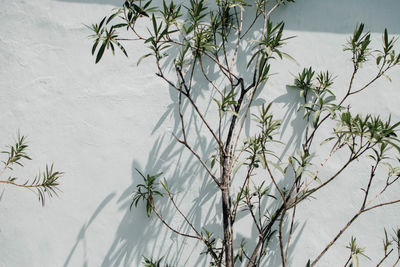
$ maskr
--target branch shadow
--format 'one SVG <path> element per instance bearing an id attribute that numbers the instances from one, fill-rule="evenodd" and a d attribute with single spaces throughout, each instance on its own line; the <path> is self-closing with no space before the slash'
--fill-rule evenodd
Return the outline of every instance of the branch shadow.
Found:
<path id="1" fill-rule="evenodd" d="M 87 249 L 86 238 L 86 232 L 96 218 L 100 213 L 106 206 L 116 195 L 116 193 L 110 193 L 109 195 L 104 198 L 104 199 L 98 206 L 90 218 L 87 223 L 86 223 L 82 226 L 80 231 L 77 236 L 75 243 L 71 249 L 71 250 L 64 263 L 63 266 L 64 267 L 70 266 L 70 261 L 72 258 L 79 245 L 81 245 L 83 251 L 84 257 L 82 266 L 87 267 L 88 265 L 87 252 L 86 254 Z"/>
<path id="2" fill-rule="evenodd" d="M 169 177 L 168 183 L 178 198 L 178 202 L 190 207 L 185 213 L 187 217 L 199 232 L 203 229 L 213 233 L 218 239 L 223 237 L 221 226 L 222 216 L 219 191 L 210 179 L 203 179 L 207 174 L 195 157 L 171 137 L 171 133 L 164 133 L 155 142 L 149 154 L 146 164 L 142 168 L 139 162 L 134 159 L 132 165 L 132 182 L 118 200 L 121 210 L 127 210 L 116 232 L 116 236 L 107 253 L 101 266 L 139 266 L 141 256 L 159 258 L 163 257 L 169 262 L 174 264 L 178 263 L 186 265 L 205 266 L 209 260 L 208 256 L 201 257 L 196 252 L 194 261 L 192 255 L 197 251 L 195 246 L 186 242 L 186 240 L 164 232 L 162 223 L 151 220 L 148 222 L 143 211 L 128 212 L 132 194 L 142 178 L 135 172 L 136 167 L 145 174 L 153 175 L 160 172 Z M 187 99 L 183 99 L 182 110 L 186 121 L 188 138 L 194 151 L 198 152 L 202 159 L 209 159 L 217 144 L 204 133 L 208 131 L 205 126 L 198 118 L 195 111 Z M 192 95 L 194 102 L 202 102 L 201 106 L 204 116 L 215 116 L 216 110 L 212 108 L 213 98 L 218 97 L 211 92 L 210 84 L 203 78 L 199 69 L 194 74 Z M 177 100 L 179 93 L 170 86 L 169 91 L 171 102 L 154 127 L 151 134 L 156 135 L 165 123 L 172 124 L 170 131 L 179 138 L 183 137 L 180 128 L 180 117 L 177 105 Z M 157 202 L 158 208 L 163 214 L 165 220 L 169 222 L 180 231 L 190 233 L 191 229 L 167 201 Z M 238 55 L 239 60 L 238 71 L 242 73 L 247 73 L 247 66 L 245 58 L 252 48 L 254 44 L 249 44 L 244 47 L 240 47 Z M 204 65 L 204 73 L 217 84 L 219 75 L 213 62 L 205 60 Z M 295 110 L 289 102 L 295 99 L 288 91 L 287 96 L 277 101 L 286 102 L 289 110 L 287 114 L 288 120 Z M 171 49 L 167 51 L 171 55 L 163 64 L 163 68 L 171 71 L 172 59 L 179 53 Z M 246 136 L 250 136 L 251 120 L 249 115 L 245 122 L 244 130 Z M 254 96 L 256 106 L 265 103 L 260 91 Z M 250 74 L 246 74 L 245 79 L 251 79 Z M 257 233 L 253 232 L 253 239 L 257 238 Z M 229 122 L 224 120 L 221 125 L 225 125 Z M 138 205 L 143 210 L 145 206 Z M 295 123 L 293 127 L 300 126 Z M 296 240 L 291 245 L 295 246 Z M 298 138 L 293 141 L 299 142 Z M 199 186 L 193 190 L 195 185 Z"/>
<path id="3" fill-rule="evenodd" d="M 282 118 L 282 122 L 280 138 L 282 138 L 284 133 L 292 133 L 287 141 L 285 146 L 280 155 L 279 158 L 282 159 L 289 153 L 294 152 L 289 149 L 295 150 L 300 148 L 305 129 L 307 124 L 304 118 L 304 109 L 299 110 L 300 105 L 302 100 L 299 94 L 299 91 L 290 86 L 286 85 L 286 93 L 274 99 L 273 102 L 276 103 L 283 104 L 284 114 Z M 290 129 L 288 128 L 290 125 Z"/>
<path id="4" fill-rule="evenodd" d="M 211 218 L 215 219 L 211 211 L 203 212 L 204 205 L 212 205 L 216 199 L 215 195 L 216 190 L 210 180 L 206 179 L 201 180 L 199 191 L 189 189 L 198 182 L 200 177 L 205 177 L 206 173 L 197 160 L 193 155 L 189 155 L 185 148 L 172 137 L 172 132 L 180 139 L 183 133 L 178 132 L 180 119 L 176 105 L 172 103 L 167 107 L 164 113 L 153 128 L 152 135 L 156 135 L 163 124 L 171 121 L 173 125 L 171 132 L 163 133 L 156 139 L 148 156 L 146 164 L 142 167 L 140 163 L 134 159 L 132 163 L 132 178 L 131 183 L 118 199 L 120 210 L 127 210 L 117 229 L 115 238 L 108 250 L 101 266 L 139 266 L 141 256 L 159 258 L 163 257 L 171 263 L 186 262 L 191 260 L 191 256 L 196 250 L 196 246 L 190 247 L 184 238 L 177 237 L 172 233 L 164 231 L 165 227 L 157 219 L 153 214 L 150 219 L 146 218 L 144 204 L 139 202 L 138 209 L 132 206 L 132 211 L 128 210 L 132 201 L 132 194 L 135 190 L 137 184 L 142 182 L 142 178 L 135 169 L 140 170 L 144 175 L 148 174 L 152 175 L 162 172 L 162 177 L 167 177 L 169 187 L 177 204 L 191 202 L 190 209 L 186 212 L 186 216 L 200 233 L 202 227 L 211 228 L 210 224 L 203 223 Z M 207 141 L 204 133 L 203 125 L 196 120 L 195 112 L 186 100 L 182 106 L 182 112 L 187 114 L 187 124 L 192 126 L 186 131 L 193 143 L 192 148 L 202 156 L 207 159 L 216 144 Z M 166 221 L 179 231 L 192 234 L 190 228 L 172 206 L 167 199 L 154 200 L 158 209 Z M 170 87 L 170 95 L 172 102 L 177 96 L 177 92 Z M 201 91 L 197 91 L 194 99 L 201 97 Z M 164 250 L 160 248 L 169 248 Z"/>
<path id="5" fill-rule="evenodd" d="M 221 220 L 220 195 L 211 179 L 202 179 L 207 175 L 195 157 L 189 153 L 172 138 L 170 133 L 164 133 L 155 140 L 144 166 L 133 158 L 131 169 L 131 182 L 118 199 L 119 209 L 126 211 L 116 230 L 115 237 L 102 262 L 101 267 L 139 266 L 142 255 L 159 258 L 163 256 L 171 263 L 193 263 L 190 258 L 194 255 L 197 247 L 188 244 L 186 240 L 165 232 L 160 222 L 155 220 L 154 213 L 150 219 L 146 218 L 143 204 L 139 203 L 139 209 L 131 212 L 129 208 L 132 200 L 132 194 L 142 179 L 135 169 L 151 175 L 161 172 L 166 175 L 179 204 L 185 203 L 185 206 L 190 206 L 189 210 L 185 211 L 188 218 L 199 231 L 204 228 L 220 237 L 222 233 L 220 225 Z M 400 2 L 390 1 L 391 5 L 383 5 L 371 0 L 357 0 L 350 3 L 344 0 L 328 1 L 309 0 L 299 5 L 288 5 L 273 16 L 274 20 L 285 20 L 287 30 L 344 33 L 352 32 L 355 24 L 360 21 L 366 22 L 372 31 L 382 31 L 382 25 L 399 25 L 395 12 L 382 16 L 369 13 L 376 7 L 381 14 L 387 10 L 399 10 Z M 300 147 L 305 127 L 304 112 L 298 112 L 299 97 L 297 92 L 286 86 L 286 93 L 270 101 L 283 104 L 284 111 L 282 132 L 287 132 L 290 126 L 293 133 L 282 152 L 280 158 L 287 154 L 290 149 Z M 217 144 L 204 135 L 205 127 L 197 118 L 189 103 L 185 101 L 181 107 L 187 119 L 186 124 L 192 126 L 188 130 L 193 149 L 206 159 L 210 158 Z M 179 112 L 176 106 L 177 93 L 173 88 L 169 88 L 171 103 L 154 127 L 151 134 L 156 135 L 165 123 L 172 123 L 171 132 L 181 139 Z M 201 77 L 201 72 L 196 72 L 194 78 L 194 101 L 202 101 L 204 114 L 215 114 L 211 106 L 215 95 L 211 94 L 209 86 Z M 174 210 L 170 203 L 161 200 L 156 203 L 168 222 L 172 222 L 173 226 L 183 232 L 189 232 L 190 228 Z M 78 245 L 85 242 L 85 232 L 97 215 L 116 194 L 106 197 L 92 216 L 88 223 L 83 226 L 72 249 L 63 266 L 67 266 Z M 249 80 L 251 76 L 247 72 L 247 57 L 253 45 L 249 44 L 239 48 L 237 69 Z M 280 266 L 280 256 L 277 252 L 279 244 L 275 240 L 271 245 L 272 252 L 264 261 L 264 266 Z M 289 250 L 289 259 L 303 231 L 306 223 L 300 224 L 296 223 L 294 229 L 296 233 Z M 212 62 L 205 62 L 205 72 L 211 80 L 218 80 L 218 74 Z M 118 5 L 115 0 L 56 0 L 58 1 Z M 177 51 L 169 50 L 170 60 L 165 61 L 163 68 L 171 70 L 172 60 L 177 55 Z M 206 266 L 208 257 L 200 257 L 196 253 L 195 266 Z M 246 120 L 244 129 L 246 136 L 250 136 L 251 122 L 249 115 Z M 262 203 L 271 210 L 278 208 L 274 202 Z M 255 98 L 256 104 L 260 105 L 266 101 L 260 97 L 261 91 Z M 254 225 L 251 238 L 255 241 L 258 234 Z M 326 16 L 334 17 L 336 23 L 330 23 Z M 400 33 L 400 25 L 390 31 Z M 356 10 L 360 12 L 355 16 L 349 16 Z M 289 231 L 288 224 L 285 224 L 285 234 Z M 87 258 L 82 265 L 87 267 Z M 252 23 L 249 16 L 247 24 Z M 197 190 L 191 188 L 198 184 Z M 280 182 L 286 182 L 286 177 Z M 204 207 L 214 207 L 208 210 Z"/>

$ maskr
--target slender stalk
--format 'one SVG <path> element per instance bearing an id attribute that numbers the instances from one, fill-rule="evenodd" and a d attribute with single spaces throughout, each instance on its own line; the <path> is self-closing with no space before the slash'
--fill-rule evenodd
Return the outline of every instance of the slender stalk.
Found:
<path id="1" fill-rule="evenodd" d="M 202 236 L 198 230 L 197 232 L 197 230 L 193 225 L 188 219 L 186 215 L 183 214 L 183 213 L 177 205 L 170 191 L 168 189 L 167 193 L 170 199 L 173 204 L 173 205 L 178 212 L 183 218 L 185 221 L 189 226 L 196 234 L 199 238 L 202 238 Z"/>
<path id="2" fill-rule="evenodd" d="M 358 217 L 362 212 L 361 210 L 355 214 L 347 223 L 339 232 L 326 246 L 323 250 L 310 265 L 312 267 L 316 265 L 316 264 L 329 249 L 337 240 L 347 229 Z"/>
<path id="3" fill-rule="evenodd" d="M 286 213 L 286 209 L 284 209 L 282 213 L 281 212 L 279 227 L 279 243 L 280 253 L 282 265 L 282 267 L 286 267 L 285 250 L 284 251 L 283 236 L 283 226 L 284 218 Z"/>
<path id="4" fill-rule="evenodd" d="M 156 209 L 153 203 L 150 200 L 149 204 L 150 203 L 152 209 L 156 215 L 165 226 L 173 232 L 184 237 L 186 237 L 201 240 L 201 238 L 197 236 L 192 235 L 184 233 L 181 232 L 177 230 L 168 224 L 158 211 Z"/>
<path id="5" fill-rule="evenodd" d="M 387 254 L 386 252 L 384 256 L 376 266 L 377 267 L 379 267 L 387 258 L 393 251 L 393 249 L 391 249 Z"/>

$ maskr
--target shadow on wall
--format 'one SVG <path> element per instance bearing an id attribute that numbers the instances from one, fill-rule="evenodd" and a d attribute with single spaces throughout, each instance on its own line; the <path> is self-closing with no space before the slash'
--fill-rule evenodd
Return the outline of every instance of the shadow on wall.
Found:
<path id="1" fill-rule="evenodd" d="M 298 0 L 295 4 L 290 4 L 274 13 L 272 17 L 275 21 L 284 20 L 286 24 L 285 28 L 288 30 L 303 31 L 331 32 L 334 33 L 349 33 L 353 32 L 355 25 L 361 22 L 365 23 L 368 29 L 372 32 L 383 32 L 384 28 L 390 25 L 389 33 L 400 34 L 400 18 L 397 11 L 400 10 L 400 1 L 396 0 L 336 0 L 332 1 L 310 0 Z M 99 4 L 111 5 L 119 7 L 123 4 L 124 0 L 56 0 L 56 1 L 80 3 Z"/>
<path id="2" fill-rule="evenodd" d="M 141 167 L 137 161 L 132 162 L 132 182 L 120 197 L 118 201 L 121 210 L 126 212 L 117 229 L 114 240 L 109 247 L 101 265 L 102 267 L 133 266 L 140 266 L 143 256 L 158 258 L 163 257 L 174 264 L 187 261 L 198 253 L 192 255 L 193 249 L 188 251 L 187 240 L 183 239 L 166 229 L 154 214 L 149 218 L 145 215 L 145 203 L 140 201 L 137 208 L 133 205 L 131 211 L 132 193 L 136 190 L 136 185 L 143 182 L 142 178 L 138 173 L 136 169 L 140 170 L 144 175 L 148 174 L 153 175 L 161 171 L 171 173 L 167 176 L 173 178 L 169 180 L 171 190 L 175 193 L 174 197 L 179 206 L 180 199 L 188 199 L 193 192 L 187 189 L 188 184 L 192 183 L 194 179 L 203 174 L 196 161 L 192 159 L 181 161 L 183 149 L 176 146 L 176 142 L 170 142 L 165 149 L 161 146 L 169 141 L 161 137 L 154 144 L 145 167 Z M 211 225 L 204 225 L 204 221 L 216 221 L 221 218 L 210 218 L 210 211 L 207 215 L 200 210 L 208 200 L 215 201 L 215 191 L 205 178 L 199 190 L 198 196 L 194 198 L 190 209 L 186 214 L 196 228 L 202 226 L 207 227 Z M 156 209 L 171 226 L 180 231 L 188 233 L 190 229 L 180 220 L 179 215 L 172 208 L 165 195 L 163 200 L 156 198 Z M 177 160 L 176 164 L 171 164 L 171 159 Z M 199 262 L 200 266 L 205 264 Z"/>
<path id="3" fill-rule="evenodd" d="M 186 202 L 185 207 L 190 207 L 186 214 L 197 229 L 205 228 L 209 231 L 221 236 L 220 223 L 221 219 L 220 204 L 220 196 L 215 186 L 210 179 L 198 179 L 206 177 L 206 173 L 195 158 L 189 155 L 185 148 L 171 138 L 171 133 L 163 133 L 154 144 L 150 152 L 145 167 L 133 158 L 132 167 L 132 180 L 118 200 L 119 208 L 124 212 L 124 216 L 115 232 L 115 238 L 109 246 L 102 263 L 101 267 L 134 266 L 139 266 L 142 255 L 158 257 L 164 256 L 171 263 L 186 263 L 193 254 L 197 261 L 194 266 L 207 266 L 207 257 L 199 257 L 196 248 L 186 246 L 186 241 L 169 232 L 164 232 L 165 228 L 153 214 L 150 220 L 145 215 L 143 203 L 139 204 L 139 208 L 131 212 L 129 208 L 132 200 L 132 194 L 135 190 L 138 183 L 142 183 L 142 179 L 135 169 L 139 169 L 144 174 L 154 175 L 161 172 L 172 179 L 168 180 L 173 192 L 178 192 L 177 199 L 178 203 L 183 200 Z M 355 25 L 359 22 L 365 22 L 370 30 L 382 32 L 386 25 L 390 25 L 389 32 L 394 33 L 400 33 L 400 25 L 398 15 L 392 10 L 400 10 L 400 1 L 396 0 L 356 0 L 352 1 L 342 0 L 330 1 L 308 0 L 289 5 L 275 12 L 274 21 L 284 20 L 286 24 L 286 29 L 300 31 L 314 31 L 338 33 L 348 33 L 353 31 Z M 298 146 L 304 129 L 303 114 L 297 113 L 298 94 L 286 87 L 287 93 L 273 101 L 285 106 L 283 130 L 289 127 L 293 128 L 295 133 L 289 141 L 288 145 L 281 155 L 285 154 L 290 145 Z M 189 104 L 185 101 L 183 108 L 187 121 L 187 125 L 191 126 L 190 132 L 193 148 L 205 159 L 209 159 L 215 147 L 215 143 L 208 140 L 203 134 L 205 126 L 199 122 Z M 177 92 L 170 88 L 171 104 L 154 128 L 152 134 L 156 133 L 160 126 L 170 119 L 172 132 L 179 136 L 180 120 L 176 104 Z M 176 211 L 173 211 L 170 201 L 159 201 L 159 210 L 165 215 L 165 219 L 182 232 L 187 233 L 191 231 Z M 99 206 L 87 224 L 83 225 L 75 243 L 65 262 L 64 267 L 68 266 L 70 260 L 76 248 L 80 243 L 85 244 L 85 232 L 97 215 L 115 195 L 109 195 Z M 67 2 L 103 4 L 119 6 L 124 2 L 117 0 L 55 0 Z M 241 73 L 246 73 L 246 57 L 251 47 L 241 48 L 238 68 Z M 218 73 L 214 73 L 213 64 L 205 64 L 205 71 L 213 81 L 218 78 Z M 295 246 L 306 224 L 299 225 L 295 224 L 297 235 L 290 248 Z M 269 266 L 277 266 L 280 260 L 278 255 L 273 255 L 266 260 Z M 204 81 L 195 79 L 194 87 L 200 88 L 204 87 Z M 202 111 L 207 113 L 212 101 L 208 96 L 209 102 L 202 106 Z M 199 89 L 193 99 L 202 98 L 205 92 Z M 250 120 L 247 120 L 245 129 L 247 135 L 250 128 Z M 210 210 L 205 211 L 204 207 L 213 205 L 217 210 Z M 166 244 L 170 244 L 167 251 L 162 252 L 160 248 L 165 248 Z M 163 67 L 168 68 L 171 62 L 167 62 Z M 252 228 L 252 235 L 256 236 L 256 230 Z M 87 258 L 82 266 L 86 266 Z M 279 246 L 276 242 L 272 247 Z M 186 198 L 190 201 L 188 205 Z"/>
<path id="4" fill-rule="evenodd" d="M 82 266 L 86 267 L 87 265 L 88 267 L 87 251 L 86 232 L 95 219 L 111 200 L 115 197 L 116 193 L 110 193 L 98 206 L 90 218 L 87 223 L 86 223 L 82 226 L 80 231 L 77 236 L 76 241 L 68 255 L 67 258 L 64 263 L 63 267 L 65 267 L 69 266 L 69 264 L 79 245 L 81 245 L 82 246 L 83 254 L 84 257 L 82 261 L 83 261 Z"/>
<path id="5" fill-rule="evenodd" d="M 132 201 L 132 192 L 136 190 L 136 185 L 144 181 L 135 169 L 139 170 L 145 174 L 154 175 L 161 172 L 168 178 L 168 183 L 178 204 L 181 200 L 184 208 L 191 207 L 184 213 L 197 230 L 205 229 L 213 233 L 215 237 L 222 238 L 221 223 L 222 217 L 219 191 L 195 157 L 189 153 L 185 147 L 171 137 L 171 133 L 164 133 L 153 145 L 148 157 L 146 165 L 142 168 L 135 158 L 132 164 L 132 182 L 118 200 L 120 204 L 120 209 L 126 212 L 116 231 L 116 236 L 103 261 L 101 267 L 134 266 L 139 266 L 143 255 L 157 259 L 163 257 L 168 263 L 192 266 L 207 266 L 209 259 L 205 256 L 199 256 L 199 247 L 178 236 L 167 229 L 153 214 L 151 219 L 146 218 L 144 203 L 140 202 L 138 209 L 129 211 L 129 207 Z M 182 112 L 185 116 L 188 136 L 193 149 L 207 162 L 216 146 L 215 142 L 207 138 L 207 129 L 199 120 L 189 101 L 183 101 Z M 178 231 L 189 234 L 194 234 L 181 215 L 173 207 L 167 196 L 162 200 L 156 201 L 157 208 L 162 214 L 165 221 Z M 165 123 L 171 124 L 172 133 L 176 134 L 178 138 L 183 138 L 180 129 L 180 117 L 176 103 L 178 95 L 175 89 L 170 88 L 171 103 L 154 127 L 152 134 L 157 133 L 159 128 Z M 211 112 L 215 114 L 211 107 L 214 97 L 201 78 L 195 74 L 193 81 L 193 97 L 194 101 L 206 99 L 201 107 L 204 114 Z M 295 111 L 297 99 L 289 89 L 287 95 L 277 100 L 289 109 L 284 120 L 290 120 L 296 116 Z M 214 70 L 212 62 L 203 62 L 205 72 L 210 79 L 218 79 L 218 75 Z M 268 264 L 277 265 L 280 260 L 279 254 L 269 256 L 266 260 Z M 297 114 L 300 118 L 292 127 L 305 128 L 301 119 L 303 114 Z M 295 228 L 301 228 L 291 246 L 295 246 L 305 224 L 300 227 L 296 223 Z M 265 201 L 264 207 L 270 209 L 276 209 L 273 203 Z M 238 64 L 241 73 L 246 73 L 246 64 Z M 253 236 L 257 236 L 256 229 L 253 224 L 251 231 Z M 251 47 L 247 47 L 238 54 L 246 54 Z M 248 119 L 245 130 L 250 130 L 250 119 Z M 172 63 L 167 61 L 162 67 L 167 68 Z M 263 102 L 257 95 L 255 102 Z M 271 247 L 277 247 L 279 243 L 275 242 Z M 296 143 L 297 139 L 290 142 Z"/>

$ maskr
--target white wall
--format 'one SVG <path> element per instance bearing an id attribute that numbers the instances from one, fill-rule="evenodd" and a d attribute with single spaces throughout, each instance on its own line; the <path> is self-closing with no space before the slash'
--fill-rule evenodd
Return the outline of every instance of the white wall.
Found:
<path id="1" fill-rule="evenodd" d="M 196 224 L 208 219 L 208 227 L 216 227 L 215 211 L 205 209 L 191 210 L 192 204 L 205 207 L 220 198 L 212 198 L 212 188 L 195 176 L 199 168 L 193 160 L 179 159 L 181 148 L 173 143 L 170 134 L 174 127 L 173 100 L 167 86 L 154 75 L 155 69 L 150 59 L 136 67 L 136 61 L 147 49 L 139 43 L 127 44 L 129 57 L 106 55 L 100 64 L 95 65 L 90 52 L 92 41 L 87 38 L 90 33 L 84 25 L 97 22 L 121 1 L 103 0 L 34 0 L 0 0 L 0 127 L 1 147 L 12 143 L 18 130 L 29 137 L 30 153 L 33 159 L 25 168 L 15 170 L 23 177 L 31 177 L 47 163 L 54 162 L 57 169 L 65 171 L 60 197 L 49 200 L 43 209 L 31 192 L 8 186 L 0 185 L 0 267 L 30 266 L 34 267 L 73 266 L 139 266 L 141 255 L 168 255 L 169 259 L 178 261 L 181 266 L 206 266 L 203 260 L 197 260 L 197 252 L 188 241 L 182 240 L 161 229 L 155 219 L 148 221 L 143 211 L 138 209 L 129 210 L 131 194 L 140 179 L 134 168 L 150 172 L 162 171 L 177 174 L 175 188 L 194 202 L 182 201 L 183 208 L 197 214 Z M 275 20 L 284 19 L 287 23 L 287 35 L 296 35 L 285 49 L 299 62 L 300 66 L 287 61 L 276 63 L 273 72 L 279 73 L 267 84 L 270 88 L 265 97 L 268 101 L 276 100 L 283 109 L 282 116 L 288 115 L 292 96 L 285 86 L 293 82 L 293 76 L 304 67 L 312 66 L 318 70 L 328 69 L 337 75 L 335 90 L 341 95 L 352 71 L 349 56 L 342 52 L 343 45 L 356 24 L 362 20 L 373 33 L 373 38 L 378 41 L 385 26 L 391 33 L 400 34 L 399 1 L 394 1 L 326 1 L 308 0 L 289 5 L 274 15 Z M 359 201 L 351 200 L 355 196 L 361 197 L 360 184 L 366 177 L 359 174 L 368 169 L 368 165 L 359 165 L 347 172 L 345 176 L 319 195 L 319 199 L 307 203 L 299 208 L 298 228 L 302 235 L 296 244 L 292 266 L 303 266 L 308 258 L 314 257 L 358 208 Z M 383 227 L 390 229 L 400 222 L 399 205 L 366 214 L 348 230 L 325 257 L 319 266 L 338 266 L 348 255 L 345 247 L 353 234 L 361 245 L 367 247 L 366 253 L 376 262 L 380 256 Z M 393 120 L 400 120 L 400 111 L 398 107 L 400 73 L 399 69 L 391 71 L 392 84 L 383 78 L 351 105 L 358 111 L 380 113 L 385 117 L 391 112 Z M 284 139 L 295 142 L 297 121 L 287 123 Z M 375 68 L 366 67 L 357 83 L 362 83 Z M 397 197 L 400 187 L 386 198 Z M 363 261 L 367 267 L 372 262 Z M 184 189 L 190 183 L 190 190 Z"/>

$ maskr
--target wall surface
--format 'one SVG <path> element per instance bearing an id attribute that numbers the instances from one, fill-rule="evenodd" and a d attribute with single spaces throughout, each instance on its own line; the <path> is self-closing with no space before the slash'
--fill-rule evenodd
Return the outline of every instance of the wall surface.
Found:
<path id="1" fill-rule="evenodd" d="M 152 60 L 146 60 L 138 67 L 135 62 L 148 50 L 140 43 L 126 43 L 129 59 L 120 54 L 114 57 L 107 53 L 100 64 L 95 64 L 90 52 L 92 41 L 86 37 L 91 33 L 85 26 L 97 22 L 123 1 L 114 0 L 0 0 L 0 147 L 14 142 L 18 131 L 28 136 L 32 161 L 15 170 L 21 177 L 32 177 L 48 163 L 54 162 L 56 168 L 65 172 L 62 182 L 60 196 L 49 200 L 43 209 L 36 200 L 36 196 L 27 190 L 0 185 L 0 267 L 109 266 L 140 266 L 142 255 L 164 256 L 179 266 L 207 266 L 204 258 L 198 258 L 198 252 L 202 249 L 165 231 L 153 217 L 149 222 L 142 208 L 128 211 L 134 189 L 141 179 L 134 168 L 153 173 L 162 172 L 172 174 L 170 181 L 179 193 L 179 204 L 200 224 L 207 221 L 207 229 L 216 229 L 220 217 L 210 205 L 221 202 L 212 186 L 199 178 L 200 166 L 170 137 L 176 126 L 176 112 L 173 105 L 175 96 L 161 80 L 156 77 Z M 293 83 L 293 76 L 304 67 L 312 66 L 318 70 L 328 69 L 337 75 L 335 89 L 342 96 L 351 74 L 350 56 L 342 51 L 343 45 L 357 23 L 365 22 L 377 46 L 385 26 L 395 35 L 400 35 L 399 1 L 395 0 L 339 0 L 333 1 L 307 0 L 286 6 L 274 14 L 274 21 L 285 20 L 287 35 L 297 36 L 289 41 L 285 49 L 300 65 L 287 61 L 277 61 L 273 68 L 276 74 L 267 85 L 270 89 L 263 97 L 268 101 L 274 100 L 284 122 L 283 139 L 295 146 L 301 134 L 297 129 L 303 124 L 298 119 L 290 120 L 296 111 L 292 103 L 296 97 L 286 86 Z M 359 206 L 354 196 L 363 197 L 358 185 L 363 184 L 369 168 L 367 164 L 353 166 L 343 178 L 318 195 L 318 199 L 306 203 L 298 209 L 297 233 L 291 257 L 292 266 L 304 266 L 307 259 L 314 257 L 351 217 Z M 384 227 L 392 230 L 400 221 L 400 206 L 394 206 L 366 214 L 349 229 L 323 259 L 319 266 L 341 266 L 348 253 L 345 247 L 353 234 L 373 261 L 362 259 L 362 266 L 369 266 L 381 257 L 381 242 Z M 360 113 L 370 112 L 387 117 L 391 112 L 393 120 L 400 120 L 399 100 L 400 72 L 399 68 L 390 72 L 392 83 L 383 78 L 378 81 L 356 101 L 350 104 Z M 366 65 L 356 83 L 361 86 L 376 69 Z M 399 195 L 399 185 L 383 199 L 388 201 Z M 243 236 L 255 233 L 242 222 Z M 209 152 L 210 147 L 202 147 L 204 155 Z M 180 221 L 171 215 L 170 219 L 179 225 Z M 335 169 L 336 163 L 332 162 L 329 168 Z M 269 266 L 279 266 L 271 261 Z"/>

